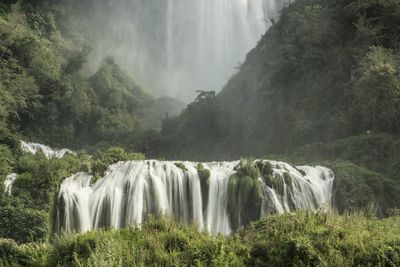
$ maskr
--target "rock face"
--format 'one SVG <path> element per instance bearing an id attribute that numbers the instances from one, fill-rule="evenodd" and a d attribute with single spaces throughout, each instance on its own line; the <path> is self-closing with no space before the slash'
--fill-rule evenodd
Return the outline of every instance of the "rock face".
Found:
<path id="1" fill-rule="evenodd" d="M 228 234 L 239 227 L 268 213 L 281 213 L 299 209 L 316 210 L 331 206 L 332 186 L 334 178 L 333 172 L 326 168 L 305 166 L 294 167 L 282 162 L 258 160 L 252 163 L 255 169 L 253 176 L 241 177 L 243 171 L 239 170 L 240 162 L 222 162 L 202 163 L 200 168 L 198 162 L 176 162 L 148 160 L 140 161 L 120 162 L 110 166 L 105 176 L 92 184 L 92 176 L 87 173 L 78 173 L 66 179 L 59 190 L 55 229 L 59 232 L 84 232 L 99 228 L 121 228 L 141 224 L 148 214 L 169 216 L 184 224 L 194 223 L 201 229 L 214 233 Z M 209 170 L 208 181 L 204 184 L 204 170 Z M 258 168 L 265 171 L 258 173 Z"/>

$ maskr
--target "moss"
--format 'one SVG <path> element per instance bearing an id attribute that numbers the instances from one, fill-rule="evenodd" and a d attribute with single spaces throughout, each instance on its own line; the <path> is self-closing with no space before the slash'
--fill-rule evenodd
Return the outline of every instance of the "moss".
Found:
<path id="1" fill-rule="evenodd" d="M 200 180 L 206 183 L 208 187 L 209 184 L 210 172 L 210 170 L 204 168 L 203 164 L 199 163 L 197 166 L 197 169 Z"/>
<path id="2" fill-rule="evenodd" d="M 283 175 L 284 181 L 287 186 L 292 187 L 292 181 L 293 183 L 291 175 L 287 172 L 284 172 Z"/>
<path id="3" fill-rule="evenodd" d="M 257 163 L 254 162 L 254 159 L 248 158 L 246 159 L 241 159 L 239 164 L 237 165 L 235 169 L 237 174 L 239 178 L 243 178 L 247 176 L 257 180 L 260 175 L 259 169 L 257 167 Z"/>
<path id="4" fill-rule="evenodd" d="M 263 176 L 272 175 L 273 173 L 273 168 L 271 163 L 269 162 L 265 162 L 262 167 L 261 173 Z"/>
<path id="5" fill-rule="evenodd" d="M 187 169 L 185 165 L 181 162 L 176 162 L 175 165 L 177 167 L 183 171 L 183 172 L 187 172 Z"/>
<path id="6" fill-rule="evenodd" d="M 203 164 L 199 163 L 197 166 L 197 170 L 200 181 L 202 197 L 203 209 L 205 210 L 207 206 L 208 202 L 209 187 L 210 181 L 210 170 L 204 168 Z"/>
<path id="7" fill-rule="evenodd" d="M 284 195 L 284 184 L 283 179 L 281 175 L 277 173 L 273 176 L 272 187 L 276 192 L 278 194 L 282 196 Z"/>
<path id="8" fill-rule="evenodd" d="M 228 184 L 228 199 L 227 206 L 229 218 L 230 218 L 231 226 L 233 229 L 237 229 L 239 225 L 238 224 L 239 220 L 238 207 L 238 190 L 239 178 L 235 174 L 231 176 L 230 176 Z"/>
<path id="9" fill-rule="evenodd" d="M 96 180 L 104 175 L 105 172 L 109 166 L 116 163 L 122 161 L 143 160 L 145 159 L 144 154 L 125 151 L 123 148 L 115 147 L 111 147 L 110 149 L 98 151 L 91 160 L 91 168 L 93 172 L 95 179 Z"/>

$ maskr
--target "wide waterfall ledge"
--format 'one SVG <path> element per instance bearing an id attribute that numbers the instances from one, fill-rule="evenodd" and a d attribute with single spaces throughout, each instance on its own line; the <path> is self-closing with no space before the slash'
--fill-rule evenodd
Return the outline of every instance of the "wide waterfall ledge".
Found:
<path id="1" fill-rule="evenodd" d="M 120 162 L 110 166 L 104 177 L 96 180 L 88 173 L 78 173 L 64 180 L 59 192 L 54 224 L 56 232 L 84 232 L 100 228 L 113 228 L 132 227 L 140 225 L 150 213 L 156 216 L 164 215 L 175 219 L 184 224 L 196 224 L 200 230 L 216 233 L 228 234 L 242 226 L 269 213 L 282 213 L 301 209 L 314 210 L 329 209 L 332 203 L 332 191 L 334 175 L 330 169 L 320 166 L 293 166 L 283 162 L 264 160 L 251 161 L 250 166 L 244 166 L 240 161 L 230 162 L 217 162 L 205 163 L 147 160 L 141 161 Z M 251 172 L 248 168 L 256 170 Z"/>

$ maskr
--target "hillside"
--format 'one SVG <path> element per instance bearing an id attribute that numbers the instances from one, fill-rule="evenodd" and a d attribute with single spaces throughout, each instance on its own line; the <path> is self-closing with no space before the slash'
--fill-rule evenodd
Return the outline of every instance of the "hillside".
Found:
<path id="1" fill-rule="evenodd" d="M 219 93 L 199 89 L 197 98 L 187 106 L 173 98 L 152 96 L 118 62 L 104 51 L 104 58 L 95 64 L 91 56 L 94 40 L 102 36 L 103 32 L 89 32 L 102 12 L 85 21 L 86 7 L 100 5 L 103 13 L 119 1 L 29 0 L 7 0 L 0 3 L 0 266 L 352 266 L 396 266 L 400 264 L 400 29 L 400 2 L 393 0 L 306 0 L 288 1 L 278 17 L 269 16 L 271 26 Z M 116 10 L 137 7 L 128 0 Z M 160 78 L 150 69 L 144 69 L 151 80 Z M 147 8 L 166 9 L 154 1 Z M 70 148 L 57 154 L 51 148 Z M 150 47 L 159 53 L 157 41 Z M 238 0 L 239 8 L 250 2 Z M 169 21 L 173 21 L 173 13 L 169 12 Z M 157 33 L 166 29 L 152 29 Z"/>
<path id="2" fill-rule="evenodd" d="M 22 136 L 27 139 L 59 147 L 68 147 L 76 149 L 86 149 L 92 152 L 99 148 L 104 148 L 114 145 L 147 152 L 147 132 L 149 128 L 159 129 L 166 113 L 177 114 L 183 108 L 183 104 L 171 98 L 154 98 L 138 85 L 132 77 L 111 58 L 106 56 L 96 70 L 89 70 L 88 63 L 92 49 L 90 41 L 86 36 L 87 30 L 84 26 L 84 20 L 76 14 L 79 7 L 62 2 L 41 0 L 36 2 L 24 1 L 7 1 L 0 4 L 0 75 L 0 123 L 1 139 L 10 134 Z"/>
<path id="3" fill-rule="evenodd" d="M 195 101 L 174 123 L 179 125 L 170 129 L 167 121 L 164 132 L 170 134 L 173 140 L 178 140 L 179 156 L 197 158 L 236 158 L 246 155 L 263 156 L 267 154 L 288 153 L 303 145 L 316 142 L 328 143 L 336 140 L 367 133 L 374 134 L 383 132 L 391 135 L 398 139 L 400 126 L 400 68 L 398 48 L 399 30 L 399 3 L 395 1 L 378 0 L 362 1 L 350 1 L 298 0 L 283 9 L 279 18 L 261 39 L 256 47 L 247 56 L 245 61 L 219 94 L 208 101 Z M 197 124 L 197 128 L 192 127 L 191 121 Z M 208 111 L 202 112 L 202 106 Z M 205 107 L 211 105 L 212 109 Z"/>

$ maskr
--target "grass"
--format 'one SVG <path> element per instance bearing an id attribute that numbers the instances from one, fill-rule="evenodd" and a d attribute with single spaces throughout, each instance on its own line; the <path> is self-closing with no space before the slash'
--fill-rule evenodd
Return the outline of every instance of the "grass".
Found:
<path id="1" fill-rule="evenodd" d="M 19 245 L 9 240 L 0 240 L 0 265 L 9 266 L 398 266 L 400 262 L 400 216 L 395 216 L 384 219 L 368 218 L 362 214 L 351 214 L 343 215 L 297 211 L 299 212 L 280 215 L 269 215 L 260 220 L 230 236 L 212 235 L 199 231 L 193 226 L 184 227 L 168 219 L 149 217 L 141 228 L 114 230 L 100 230 L 83 234 L 59 237 L 51 244 L 32 244 Z"/>

